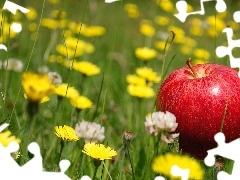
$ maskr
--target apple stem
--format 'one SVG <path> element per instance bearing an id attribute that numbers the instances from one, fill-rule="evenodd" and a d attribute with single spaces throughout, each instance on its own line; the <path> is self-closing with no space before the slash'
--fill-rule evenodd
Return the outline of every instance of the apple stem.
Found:
<path id="1" fill-rule="evenodd" d="M 193 74 L 193 75 L 195 79 L 198 78 L 199 78 L 197 74 L 195 69 L 191 63 L 192 59 L 191 58 L 188 58 L 187 62 L 186 60 L 186 63 L 190 69 Z"/>

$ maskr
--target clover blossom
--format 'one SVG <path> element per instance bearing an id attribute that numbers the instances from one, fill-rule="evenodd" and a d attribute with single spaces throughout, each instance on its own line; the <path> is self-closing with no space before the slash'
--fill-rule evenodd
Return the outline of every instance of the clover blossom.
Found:
<path id="1" fill-rule="evenodd" d="M 160 134 L 161 135 L 161 139 L 167 143 L 170 143 L 174 141 L 172 140 L 180 135 L 178 133 L 172 134 L 171 133 L 175 131 L 178 125 L 178 123 L 176 123 L 176 116 L 171 113 L 167 111 L 165 112 L 167 113 L 161 112 L 153 112 L 151 116 L 147 116 L 146 118 L 145 125 L 146 129 L 150 135 L 154 135 L 156 136 Z"/>
<path id="2" fill-rule="evenodd" d="M 82 122 L 77 123 L 75 127 L 75 131 L 76 135 L 84 139 L 85 141 L 85 143 L 91 142 L 100 143 L 105 139 L 105 134 L 104 136 L 105 131 L 104 127 L 101 126 L 101 125 L 94 122 L 88 122 L 83 120 Z"/>

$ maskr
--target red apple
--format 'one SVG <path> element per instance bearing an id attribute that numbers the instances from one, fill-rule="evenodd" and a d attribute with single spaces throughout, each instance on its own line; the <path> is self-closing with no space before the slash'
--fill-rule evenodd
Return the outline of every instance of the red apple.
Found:
<path id="1" fill-rule="evenodd" d="M 240 137 L 240 79 L 237 71 L 227 66 L 216 64 L 203 64 L 191 65 L 189 59 L 187 62 L 188 66 L 179 69 L 170 74 L 160 87 L 157 99 L 157 111 L 169 111 L 175 115 L 178 125 L 176 132 L 180 132 L 179 139 L 179 145 L 183 152 L 191 155 L 199 159 L 203 159 L 207 154 L 207 150 L 217 147 L 217 144 L 214 140 L 214 135 L 221 131 L 222 122 L 224 121 L 222 131 L 225 135 L 227 143 L 228 142 Z"/>

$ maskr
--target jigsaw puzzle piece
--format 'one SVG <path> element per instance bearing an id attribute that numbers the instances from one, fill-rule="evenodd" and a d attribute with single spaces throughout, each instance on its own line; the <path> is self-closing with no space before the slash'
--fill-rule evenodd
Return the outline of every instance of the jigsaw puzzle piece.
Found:
<path id="1" fill-rule="evenodd" d="M 176 9 L 178 10 L 178 14 L 173 15 L 181 21 L 181 22 L 185 22 L 186 18 L 190 15 L 198 14 L 202 15 L 205 14 L 204 4 L 202 3 L 210 1 L 215 1 L 213 0 L 201 0 L 200 3 L 201 8 L 200 11 L 198 11 L 187 13 L 187 5 L 186 1 L 182 0 L 181 0 L 176 3 Z M 223 12 L 227 9 L 226 2 L 225 4 L 224 0 L 216 0 L 216 2 L 215 9 L 219 12 Z"/>

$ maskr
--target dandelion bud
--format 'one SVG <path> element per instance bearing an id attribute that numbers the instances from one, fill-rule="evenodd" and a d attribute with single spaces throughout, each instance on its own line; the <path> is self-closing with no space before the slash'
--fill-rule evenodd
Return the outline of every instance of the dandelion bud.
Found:
<path id="1" fill-rule="evenodd" d="M 127 132 L 124 132 L 123 137 L 123 144 L 126 145 L 130 144 L 131 140 L 132 142 L 133 137 L 133 133 L 129 131 L 125 131 Z"/>

